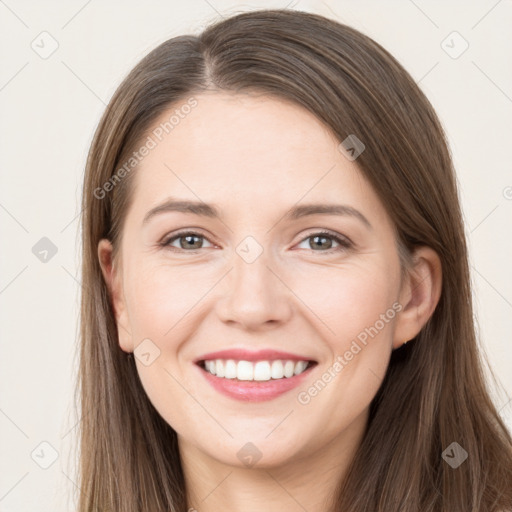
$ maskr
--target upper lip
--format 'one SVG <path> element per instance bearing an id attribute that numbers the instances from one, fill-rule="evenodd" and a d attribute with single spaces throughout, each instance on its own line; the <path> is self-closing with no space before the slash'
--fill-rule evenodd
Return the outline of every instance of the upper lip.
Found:
<path id="1" fill-rule="evenodd" d="M 198 363 L 206 360 L 227 359 L 251 361 L 282 360 L 303 361 L 315 361 L 312 358 L 287 352 L 271 349 L 267 349 L 255 351 L 251 351 L 246 349 L 228 349 L 205 354 L 195 359 L 194 362 Z"/>

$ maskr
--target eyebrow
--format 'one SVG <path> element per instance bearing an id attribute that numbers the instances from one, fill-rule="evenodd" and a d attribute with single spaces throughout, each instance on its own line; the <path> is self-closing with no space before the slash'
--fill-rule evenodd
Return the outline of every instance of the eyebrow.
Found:
<path id="1" fill-rule="evenodd" d="M 373 229 L 372 225 L 364 215 L 358 210 L 348 205 L 319 203 L 315 204 L 297 205 L 290 209 L 283 217 L 286 220 L 295 220 L 307 216 L 319 214 L 324 215 L 330 215 L 349 216 L 359 219 L 369 230 Z M 221 218 L 220 210 L 215 205 L 206 203 L 199 201 L 177 200 L 169 197 L 166 201 L 148 211 L 143 220 L 143 225 L 147 223 L 155 216 L 163 213 L 174 212 L 190 213 L 200 216 L 219 219 Z"/>

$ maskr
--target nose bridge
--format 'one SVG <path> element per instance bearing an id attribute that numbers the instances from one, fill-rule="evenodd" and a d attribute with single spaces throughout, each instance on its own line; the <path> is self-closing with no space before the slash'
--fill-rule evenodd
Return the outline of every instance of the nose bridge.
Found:
<path id="1" fill-rule="evenodd" d="M 253 237 L 248 236 L 239 243 L 232 255 L 232 270 L 227 280 L 226 291 L 220 310 L 220 314 L 224 321 L 230 320 L 246 325 L 253 324 L 253 328 L 258 324 L 264 324 L 270 321 L 281 321 L 287 318 L 290 312 L 290 304 L 287 295 L 287 289 L 271 269 L 276 266 L 271 260 L 271 251 L 260 243 Z"/>

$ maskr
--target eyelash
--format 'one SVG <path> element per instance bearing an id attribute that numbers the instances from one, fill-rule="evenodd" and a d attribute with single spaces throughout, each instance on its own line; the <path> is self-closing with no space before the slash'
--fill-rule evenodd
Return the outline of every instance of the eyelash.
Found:
<path id="1" fill-rule="evenodd" d="M 338 247 L 324 251 L 315 251 L 311 249 L 311 252 L 317 252 L 330 254 L 349 249 L 353 247 L 353 243 L 347 238 L 326 230 L 321 230 L 323 231 L 315 232 L 302 239 L 299 243 L 301 243 L 310 238 L 317 236 L 323 236 L 332 239 L 340 245 Z M 195 254 L 202 249 L 197 249 L 187 250 L 170 246 L 171 243 L 176 240 L 187 235 L 191 235 L 208 240 L 211 243 L 205 236 L 200 233 L 192 231 L 183 231 L 175 234 L 170 238 L 163 241 L 159 245 L 174 252 L 187 252 Z"/>

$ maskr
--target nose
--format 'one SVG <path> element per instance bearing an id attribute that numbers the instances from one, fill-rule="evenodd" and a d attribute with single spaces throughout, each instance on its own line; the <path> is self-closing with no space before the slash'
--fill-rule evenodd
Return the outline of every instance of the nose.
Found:
<path id="1" fill-rule="evenodd" d="M 285 277 L 275 270 L 276 265 L 271 263 L 264 252 L 251 264 L 235 253 L 233 254 L 232 269 L 223 280 L 221 295 L 217 302 L 217 313 L 222 322 L 238 324 L 248 330 L 259 330 L 283 324 L 290 318 L 293 308 L 293 295 L 286 283 Z"/>

